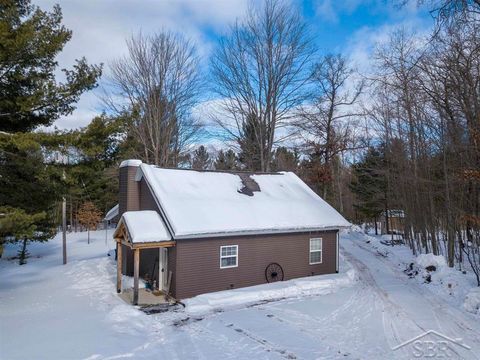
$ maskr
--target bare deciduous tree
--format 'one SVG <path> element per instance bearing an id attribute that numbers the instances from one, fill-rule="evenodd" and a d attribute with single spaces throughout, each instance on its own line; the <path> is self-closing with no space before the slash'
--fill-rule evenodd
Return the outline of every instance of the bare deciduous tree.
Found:
<path id="1" fill-rule="evenodd" d="M 221 39 L 219 46 L 212 59 L 212 72 L 215 84 L 215 91 L 222 99 L 222 116 L 216 116 L 215 120 L 225 131 L 229 137 L 241 142 L 245 136 L 246 129 L 253 131 L 260 167 L 256 170 L 269 171 L 273 146 L 275 142 L 276 130 L 287 125 L 292 115 L 292 110 L 305 100 L 304 88 L 309 78 L 308 68 L 314 52 L 305 24 L 298 10 L 286 2 L 282 1 L 267 0 L 262 6 L 256 7 L 252 6 L 245 20 L 237 23 L 232 27 L 230 35 Z"/>
<path id="2" fill-rule="evenodd" d="M 374 169 L 386 180 L 385 208 L 405 210 L 405 237 L 413 252 L 431 252 L 445 255 L 449 266 L 463 266 L 466 261 L 476 274 L 478 279 L 480 259 L 480 46 L 480 23 L 474 19 L 462 23 L 456 22 L 446 24 L 427 42 L 401 29 L 391 34 L 389 41 L 376 51 L 376 84 L 372 89 L 372 99 L 368 115 L 374 127 L 375 141 L 381 143 L 384 150 L 384 169 Z"/>
<path id="3" fill-rule="evenodd" d="M 132 118 L 131 132 L 142 146 L 144 152 L 139 156 L 146 161 L 162 166 L 177 166 L 180 157 L 199 132 L 201 127 L 199 122 L 192 117 L 191 110 L 198 103 L 202 84 L 199 69 L 199 62 L 194 45 L 189 41 L 180 36 L 167 32 L 162 32 L 148 36 L 141 34 L 132 37 L 127 41 L 128 55 L 115 61 L 110 65 L 111 73 L 111 92 L 106 99 L 107 104 L 119 113 L 128 113 Z"/>
<path id="4" fill-rule="evenodd" d="M 400 7 L 404 7 L 410 3 L 415 3 L 420 7 L 427 7 L 430 13 L 436 22 L 436 26 L 433 32 L 433 38 L 437 36 L 445 26 L 450 26 L 454 24 L 466 24 L 472 21 L 479 21 L 480 9 L 480 0 L 395 0 L 396 4 Z"/>
<path id="5" fill-rule="evenodd" d="M 315 67 L 313 74 L 313 89 L 310 100 L 301 106 L 298 118 L 295 122 L 304 138 L 305 149 L 307 153 L 313 156 L 318 163 L 314 168 L 326 173 L 321 176 L 323 182 L 319 187 L 322 191 L 324 199 L 327 195 L 327 191 L 332 184 L 332 160 L 337 156 L 349 150 L 353 150 L 357 138 L 352 120 L 362 114 L 358 111 L 352 110 L 352 106 L 356 104 L 362 91 L 364 84 L 364 80 L 353 81 L 354 72 L 342 55 L 326 55 Z M 348 86 L 352 87 L 349 92 Z"/>

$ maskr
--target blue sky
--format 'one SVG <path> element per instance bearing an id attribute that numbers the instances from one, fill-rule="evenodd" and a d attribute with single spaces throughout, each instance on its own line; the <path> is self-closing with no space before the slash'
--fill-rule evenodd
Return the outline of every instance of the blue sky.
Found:
<path id="1" fill-rule="evenodd" d="M 317 43 L 321 51 L 330 52 L 346 52 L 360 34 L 371 33 L 392 27 L 404 25 L 411 27 L 425 28 L 433 24 L 431 17 L 424 9 L 419 9 L 415 6 L 416 0 L 412 0 L 412 4 L 404 7 L 399 7 L 395 5 L 400 0 L 301 0 L 304 16 L 311 25 L 317 37 Z"/>
<path id="2" fill-rule="evenodd" d="M 105 63 L 104 73 L 108 76 L 108 63 L 115 58 L 125 54 L 125 38 L 139 31 L 146 33 L 166 29 L 182 33 L 193 40 L 196 44 L 200 55 L 207 61 L 209 55 L 214 49 L 218 37 L 227 32 L 230 24 L 245 14 L 249 0 L 98 0 L 64 0 L 59 2 L 64 14 L 64 24 L 73 31 L 73 37 L 58 59 L 61 66 L 70 67 L 75 59 L 84 56 L 92 63 Z M 434 23 L 426 10 L 418 10 L 413 4 L 400 9 L 394 6 L 395 0 L 291 0 L 295 5 L 300 7 L 316 41 L 320 53 L 341 52 L 350 58 L 352 62 L 358 69 L 365 70 L 370 66 L 371 52 L 376 42 L 384 40 L 391 30 L 400 26 L 405 26 L 420 32 L 425 31 Z M 76 111 L 71 115 L 60 119 L 54 124 L 60 128 L 75 128 L 86 125 L 94 115 L 102 111 L 102 105 L 98 97 L 99 89 L 82 96 Z M 50 9 L 58 0 L 32 0 L 44 10 Z"/>

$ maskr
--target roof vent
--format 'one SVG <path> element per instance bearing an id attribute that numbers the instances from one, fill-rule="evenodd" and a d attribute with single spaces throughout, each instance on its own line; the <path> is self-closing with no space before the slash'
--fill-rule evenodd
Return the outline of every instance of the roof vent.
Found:
<path id="1" fill-rule="evenodd" d="M 243 186 L 238 192 L 245 195 L 249 196 L 253 196 L 255 191 L 256 192 L 260 192 L 261 190 L 257 182 L 250 177 L 250 175 L 246 174 L 241 174 L 237 175 L 239 176 L 242 182 Z"/>

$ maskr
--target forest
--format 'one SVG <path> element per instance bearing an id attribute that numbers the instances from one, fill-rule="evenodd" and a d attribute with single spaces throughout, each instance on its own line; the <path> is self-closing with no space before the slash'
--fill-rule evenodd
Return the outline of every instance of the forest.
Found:
<path id="1" fill-rule="evenodd" d="M 244 17 L 233 23 L 206 60 L 201 58 L 194 41 L 184 35 L 163 30 L 148 34 L 139 32 L 126 39 L 127 54 L 106 64 L 91 64 L 80 54 L 70 69 L 63 69 L 61 82 L 56 58 L 73 35 L 62 23 L 62 11 L 58 5 L 48 12 L 25 0 L 5 0 L 0 8 L 0 242 L 22 242 L 21 257 L 29 256 L 25 247 L 29 241 L 48 241 L 61 225 L 61 203 L 66 200 L 68 225 L 71 232 L 85 226 L 85 207 L 99 219 L 117 202 L 118 166 L 123 159 L 134 158 L 163 167 L 256 172 L 293 171 L 352 223 L 372 226 L 395 210 L 403 212 L 404 240 L 414 253 L 444 254 L 450 267 L 470 265 L 480 281 L 480 0 L 393 0 L 398 7 L 414 5 L 428 10 L 433 20 L 431 29 L 424 35 L 403 27 L 394 29 L 375 46 L 368 71 L 359 71 L 347 55 L 340 53 L 327 54 L 320 52 L 296 3 L 270 0 L 252 4 Z M 50 127 L 59 118 L 72 113 L 80 96 L 101 84 L 103 110 L 84 128 L 61 130 Z M 203 104 L 209 104 L 199 116 L 198 108 Z"/>

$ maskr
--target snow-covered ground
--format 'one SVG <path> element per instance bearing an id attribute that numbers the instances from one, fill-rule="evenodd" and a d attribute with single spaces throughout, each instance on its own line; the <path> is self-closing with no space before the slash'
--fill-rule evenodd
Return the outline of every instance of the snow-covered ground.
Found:
<path id="1" fill-rule="evenodd" d="M 107 256 L 114 243 L 105 244 L 105 232 L 92 232 L 92 243 L 87 245 L 86 233 L 68 234 L 69 264 L 62 266 L 60 235 L 46 244 L 32 244 L 29 249 L 32 256 L 24 267 L 7 258 L 15 255 L 16 247 L 8 246 L 0 263 L 0 359 L 265 359 L 313 359 L 324 358 L 381 359 L 410 358 L 411 354 L 407 346 L 394 352 L 393 348 L 430 329 L 454 339 L 459 339 L 471 349 L 451 345 L 450 356 L 477 359 L 480 353 L 480 314 L 475 314 L 475 295 L 470 300 L 469 313 L 464 306 L 465 298 L 475 284 L 471 275 L 440 266 L 435 272 L 428 273 L 416 263 L 409 250 L 402 246 L 389 247 L 381 244 L 378 237 L 369 236 L 357 231 L 343 233 L 341 237 L 342 266 L 339 274 L 305 278 L 274 284 L 204 295 L 187 301 L 187 308 L 154 315 L 147 315 L 122 301 L 115 292 L 115 265 L 112 256 Z M 404 271 L 413 262 L 410 278 Z M 425 282 L 429 274 L 431 282 Z"/>

